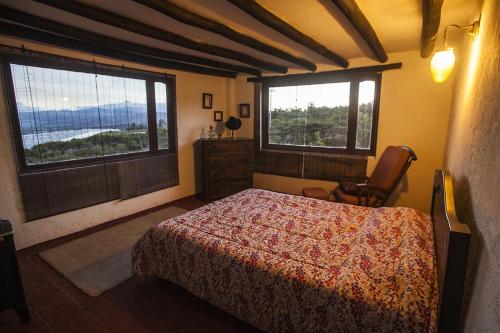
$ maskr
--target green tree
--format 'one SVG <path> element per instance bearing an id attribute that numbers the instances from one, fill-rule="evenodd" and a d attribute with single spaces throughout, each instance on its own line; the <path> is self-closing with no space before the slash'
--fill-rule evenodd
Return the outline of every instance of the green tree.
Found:
<path id="1" fill-rule="evenodd" d="M 272 110 L 270 113 L 269 138 L 271 143 L 277 144 L 300 145 L 309 145 L 331 147 L 345 147 L 347 140 L 347 132 L 348 106 L 326 107 L 316 107 L 313 103 L 309 103 L 306 109 L 297 108 L 283 109 L 281 108 Z"/>

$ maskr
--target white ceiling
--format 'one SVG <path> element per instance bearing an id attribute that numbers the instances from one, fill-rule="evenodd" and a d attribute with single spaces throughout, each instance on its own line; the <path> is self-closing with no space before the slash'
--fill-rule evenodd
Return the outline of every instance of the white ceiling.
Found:
<path id="1" fill-rule="evenodd" d="M 366 56 L 373 59 L 371 52 L 349 23 L 329 0 L 257 0 L 260 4 L 296 28 L 345 58 L 350 59 Z M 387 53 L 419 49 L 421 26 L 421 0 L 357 0 L 358 5 L 373 27 Z M 238 31 L 297 56 L 305 58 L 317 64 L 331 64 L 328 60 L 262 24 L 225 0 L 170 0 L 178 5 L 206 17 L 214 19 L 231 27 Z M 179 22 L 131 0 L 80 0 L 80 1 L 196 40 L 240 51 L 260 59 L 287 66 L 292 69 L 298 66 L 237 43 L 215 34 Z M 235 61 L 191 50 L 86 19 L 30 0 L 1 0 L 2 4 L 32 14 L 117 38 L 162 49 L 197 55 L 230 63 L 239 63 Z M 449 24 L 468 24 L 477 1 L 473 0 L 445 0 L 443 7 L 439 38 L 439 44 L 443 28 Z"/>

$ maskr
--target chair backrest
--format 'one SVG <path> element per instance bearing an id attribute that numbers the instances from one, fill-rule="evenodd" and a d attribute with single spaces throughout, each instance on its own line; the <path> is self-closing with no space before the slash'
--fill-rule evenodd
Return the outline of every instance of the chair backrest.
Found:
<path id="1" fill-rule="evenodd" d="M 367 183 L 379 187 L 388 195 L 393 192 L 396 187 L 413 161 L 417 160 L 416 155 L 411 148 L 404 146 L 388 146 L 380 158 Z"/>

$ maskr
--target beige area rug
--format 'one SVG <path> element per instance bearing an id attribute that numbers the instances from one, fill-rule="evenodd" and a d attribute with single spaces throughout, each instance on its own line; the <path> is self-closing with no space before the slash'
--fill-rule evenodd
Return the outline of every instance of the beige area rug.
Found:
<path id="1" fill-rule="evenodd" d="M 38 254 L 55 269 L 79 288 L 89 295 L 95 297 L 122 283 L 131 277 L 131 250 L 136 241 L 152 226 L 170 218 L 181 215 L 188 211 L 173 205 L 115 226 L 69 242 Z"/>

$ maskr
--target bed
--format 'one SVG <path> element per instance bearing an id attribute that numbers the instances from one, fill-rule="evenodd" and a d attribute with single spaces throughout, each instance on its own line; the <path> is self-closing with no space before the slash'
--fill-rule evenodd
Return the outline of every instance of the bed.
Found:
<path id="1" fill-rule="evenodd" d="M 451 182 L 444 171 L 437 171 L 436 175 L 431 216 L 410 208 L 373 208 L 353 206 L 257 189 L 249 189 L 164 222 L 148 230 L 133 248 L 133 274 L 166 279 L 183 287 L 199 297 L 264 331 L 289 332 L 391 332 L 395 331 L 426 332 L 444 331 L 457 323 L 456 304 L 460 303 L 469 231 L 456 221 L 452 207 Z M 459 254 L 449 261 L 451 249 Z"/>

